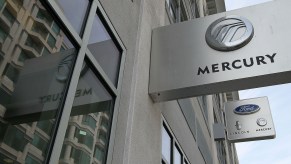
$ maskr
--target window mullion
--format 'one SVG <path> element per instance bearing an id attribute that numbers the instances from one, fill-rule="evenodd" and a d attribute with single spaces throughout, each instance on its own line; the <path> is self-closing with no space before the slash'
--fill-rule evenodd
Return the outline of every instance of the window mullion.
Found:
<path id="1" fill-rule="evenodd" d="M 75 95 L 76 90 L 79 78 L 83 64 L 84 59 L 90 34 L 91 29 L 94 16 L 97 9 L 97 3 L 94 3 L 94 0 L 91 4 L 90 12 L 88 16 L 88 20 L 84 32 L 82 44 L 78 54 L 73 72 L 67 95 Z M 65 132 L 67 128 L 74 99 L 74 96 L 67 96 L 65 102 L 62 115 L 60 119 L 60 123 L 59 124 L 55 142 L 53 146 L 53 150 L 50 159 L 49 164 L 54 164 L 58 163 L 65 136 Z"/>

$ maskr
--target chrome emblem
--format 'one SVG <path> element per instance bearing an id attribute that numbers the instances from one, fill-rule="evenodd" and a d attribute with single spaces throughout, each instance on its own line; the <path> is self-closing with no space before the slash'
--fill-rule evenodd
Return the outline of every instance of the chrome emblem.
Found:
<path id="1" fill-rule="evenodd" d="M 59 63 L 57 68 L 56 79 L 60 82 L 65 82 L 68 78 L 70 71 L 73 68 L 71 68 L 74 62 L 75 55 L 74 54 L 70 54 L 72 55 L 69 55 L 63 58 L 60 63 Z M 80 77 L 82 77 L 87 71 L 89 69 L 87 65 L 85 64 L 87 63 L 84 63 L 81 70 Z"/>
<path id="2" fill-rule="evenodd" d="M 259 118 L 258 120 L 257 118 L 257 123 L 259 126 L 263 126 L 267 125 L 267 120 L 264 118 Z"/>
<path id="3" fill-rule="evenodd" d="M 242 126 L 240 122 L 238 121 L 237 120 L 235 125 L 237 130 L 241 130 Z"/>
<path id="4" fill-rule="evenodd" d="M 252 104 L 248 104 L 246 105 L 242 105 L 238 107 L 235 108 L 234 111 L 235 114 L 243 115 L 252 114 L 257 112 L 261 109 L 260 108 L 258 105 Z"/>
<path id="5" fill-rule="evenodd" d="M 245 18 L 238 16 L 227 16 L 219 19 L 213 22 L 208 28 L 205 36 L 207 44 L 212 48 L 216 50 L 223 51 L 231 51 L 236 50 L 244 46 L 249 43 L 252 38 L 254 34 L 254 30 L 252 25 L 250 21 Z"/>

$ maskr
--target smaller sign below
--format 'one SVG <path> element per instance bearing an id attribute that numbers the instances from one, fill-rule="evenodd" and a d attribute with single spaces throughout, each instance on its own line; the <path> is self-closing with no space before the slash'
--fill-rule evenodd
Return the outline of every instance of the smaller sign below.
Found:
<path id="1" fill-rule="evenodd" d="M 269 104 L 267 97 L 259 97 L 261 98 L 256 98 L 243 100 L 226 102 L 225 105 L 225 113 L 226 121 L 227 137 L 229 141 L 234 142 L 241 142 L 258 140 L 271 139 L 275 138 L 276 135 L 272 117 Z"/>

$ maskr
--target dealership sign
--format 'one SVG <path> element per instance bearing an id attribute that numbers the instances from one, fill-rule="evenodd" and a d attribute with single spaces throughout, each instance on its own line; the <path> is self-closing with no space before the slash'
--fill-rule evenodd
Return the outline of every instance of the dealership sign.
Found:
<path id="1" fill-rule="evenodd" d="M 153 29 L 152 41 L 149 93 L 153 100 L 156 102 L 223 92 L 287 83 L 291 82 L 291 49 L 290 45 L 291 31 L 290 29 L 291 23 L 289 6 L 291 6 L 291 1 L 283 0 L 275 1 L 237 10 L 231 11 L 189 21 Z"/>
<path id="2" fill-rule="evenodd" d="M 275 138 L 275 130 L 271 113 L 267 97 L 263 97 L 259 98 L 249 99 L 244 100 L 225 102 L 225 117 L 226 121 L 227 137 L 229 141 L 234 142 L 252 141 L 255 140 L 271 139 Z"/>

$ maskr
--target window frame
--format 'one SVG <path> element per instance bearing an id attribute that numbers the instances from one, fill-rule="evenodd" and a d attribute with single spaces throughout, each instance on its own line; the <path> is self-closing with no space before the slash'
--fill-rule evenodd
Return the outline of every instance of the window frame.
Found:
<path id="1" fill-rule="evenodd" d="M 182 148 L 179 143 L 175 136 L 175 135 L 171 129 L 165 118 L 162 115 L 161 126 L 161 158 L 161 164 L 174 164 L 174 148 L 176 147 L 178 151 L 181 155 L 181 159 L 180 163 L 183 164 L 184 164 L 186 160 L 186 162 L 187 164 L 191 164 L 188 159 Z M 166 162 L 162 154 L 162 131 L 163 127 L 165 129 L 171 139 L 171 144 L 170 149 L 171 147 L 171 154 L 170 152 L 171 158 L 170 156 L 171 160 L 170 163 Z"/>
<path id="2" fill-rule="evenodd" d="M 88 12 L 86 20 L 88 20 L 84 22 L 84 29 L 83 33 L 82 38 L 80 36 L 71 25 L 54 0 L 48 0 L 48 4 L 54 11 L 72 36 L 80 47 L 74 67 L 71 78 L 67 93 L 67 95 L 75 95 L 77 85 L 83 64 L 87 59 L 93 68 L 96 76 L 101 77 L 100 81 L 102 81 L 104 86 L 107 87 L 108 91 L 114 95 L 115 99 L 115 103 L 113 109 L 113 113 L 111 127 L 109 130 L 109 139 L 107 155 L 105 159 L 107 164 L 111 163 L 112 159 L 113 150 L 115 134 L 116 129 L 117 117 L 119 106 L 121 87 L 121 83 L 123 75 L 124 66 L 126 54 L 126 49 L 124 45 L 108 17 L 105 12 L 101 4 L 98 0 L 90 0 L 90 5 L 92 5 L 88 7 Z M 92 27 L 93 21 L 95 14 L 100 14 L 101 15 L 107 29 L 111 34 L 111 36 L 114 41 L 118 45 L 121 50 L 121 60 L 120 62 L 117 86 L 114 85 L 109 78 L 105 73 L 98 62 L 90 52 L 87 47 Z M 49 159 L 49 163 L 53 164 L 58 163 L 60 156 L 65 136 L 64 132 L 67 128 L 68 124 L 72 106 L 74 100 L 74 96 L 66 96 L 64 101 L 62 114 L 61 116 L 51 154 Z"/>

